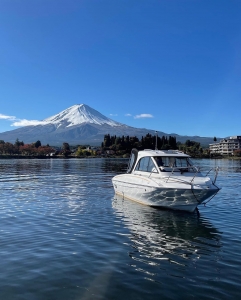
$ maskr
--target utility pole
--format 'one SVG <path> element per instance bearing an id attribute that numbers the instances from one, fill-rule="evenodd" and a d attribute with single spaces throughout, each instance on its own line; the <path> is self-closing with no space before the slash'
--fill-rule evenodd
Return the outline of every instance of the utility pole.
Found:
<path id="1" fill-rule="evenodd" d="M 159 150 L 157 148 L 157 131 L 155 131 L 156 135 L 156 139 L 155 150 Z"/>

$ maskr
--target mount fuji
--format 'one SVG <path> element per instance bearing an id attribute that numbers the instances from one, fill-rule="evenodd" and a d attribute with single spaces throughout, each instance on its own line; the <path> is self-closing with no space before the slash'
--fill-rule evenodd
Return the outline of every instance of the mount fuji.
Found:
<path id="1" fill-rule="evenodd" d="M 85 123 L 100 125 L 106 125 L 106 124 L 113 127 L 118 126 L 122 126 L 123 124 L 114 121 L 106 117 L 97 111 L 87 105 L 83 104 L 79 104 L 81 105 L 75 105 L 57 114 L 42 121 L 44 125 L 50 124 L 54 124 L 58 129 L 60 126 L 65 127 L 71 127 L 77 125 L 81 125 Z"/>
<path id="2" fill-rule="evenodd" d="M 99 146 L 103 140 L 105 134 L 115 135 L 120 136 L 124 135 L 135 136 L 139 138 L 146 135 L 148 133 L 155 134 L 155 131 L 142 128 L 136 128 L 120 123 L 108 118 L 89 106 L 84 104 L 77 105 L 74 105 L 59 113 L 51 117 L 45 119 L 41 121 L 36 125 L 27 126 L 6 132 L 0 133 L 0 140 L 13 143 L 18 139 L 26 144 L 40 140 L 42 144 L 58 145 L 62 145 L 63 142 L 67 142 L 72 145 L 86 144 Z M 203 144 L 207 144 L 212 142 L 213 138 L 180 136 L 176 134 L 167 134 L 163 132 L 158 132 L 159 136 L 163 135 L 167 136 L 171 135 L 176 136 L 177 141 L 184 142 L 188 139 L 200 142 Z"/>

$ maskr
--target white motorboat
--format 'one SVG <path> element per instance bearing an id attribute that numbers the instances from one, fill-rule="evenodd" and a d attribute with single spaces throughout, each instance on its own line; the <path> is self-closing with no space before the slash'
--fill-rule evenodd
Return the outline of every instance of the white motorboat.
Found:
<path id="1" fill-rule="evenodd" d="M 211 170 L 204 176 L 198 167 L 194 166 L 190 159 L 190 156 L 180 151 L 174 150 L 148 150 L 139 151 L 133 148 L 128 165 L 127 173 L 118 175 L 112 178 L 112 182 L 114 187 L 115 193 L 134 201 L 147 205 L 155 207 L 160 207 L 193 212 L 197 206 L 204 202 L 205 200 L 210 201 L 218 192 L 221 189 L 215 184 L 218 172 L 218 169 L 215 169 L 215 175 L 213 181 L 208 175 Z"/>

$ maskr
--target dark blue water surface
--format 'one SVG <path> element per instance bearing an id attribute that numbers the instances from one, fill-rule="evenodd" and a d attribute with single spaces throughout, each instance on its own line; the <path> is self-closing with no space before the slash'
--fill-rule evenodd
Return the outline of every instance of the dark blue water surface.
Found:
<path id="1" fill-rule="evenodd" d="M 195 162 L 203 167 L 204 172 L 215 166 L 221 166 L 217 183 L 223 190 L 205 206 L 199 206 L 200 217 L 197 213 L 188 213 L 150 208 L 115 196 L 112 188 L 111 177 L 126 170 L 127 161 L 123 159 L 74 159 L 12 160 L 0 160 L 0 299 L 117 299 L 239 299 L 241 286 L 241 162 L 233 160 L 199 160 Z"/>

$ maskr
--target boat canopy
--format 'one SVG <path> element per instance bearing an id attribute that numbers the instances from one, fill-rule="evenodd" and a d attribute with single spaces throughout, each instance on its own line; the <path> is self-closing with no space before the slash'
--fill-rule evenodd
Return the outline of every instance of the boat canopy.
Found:
<path id="1" fill-rule="evenodd" d="M 131 173 L 137 160 L 138 156 L 138 150 L 134 148 L 133 150 L 132 148 L 132 150 L 129 161 L 127 171 L 127 173 Z"/>
<path id="2" fill-rule="evenodd" d="M 140 151 L 136 149 L 132 149 L 127 170 L 127 173 L 132 173 L 133 170 L 137 171 L 157 172 L 155 165 L 156 164 L 160 171 L 180 171 L 180 169 L 188 171 L 195 171 L 193 167 L 194 167 L 190 159 L 190 156 L 183 153 L 183 152 L 175 150 L 154 150 L 148 149 Z"/>
<path id="3" fill-rule="evenodd" d="M 145 156 L 165 156 L 172 157 L 170 156 L 179 157 L 190 157 L 190 156 L 178 150 L 156 150 L 146 149 L 138 152 L 138 158 Z"/>

